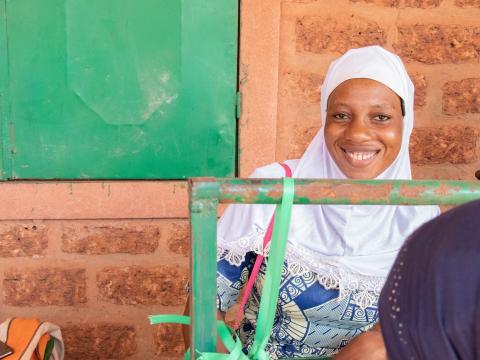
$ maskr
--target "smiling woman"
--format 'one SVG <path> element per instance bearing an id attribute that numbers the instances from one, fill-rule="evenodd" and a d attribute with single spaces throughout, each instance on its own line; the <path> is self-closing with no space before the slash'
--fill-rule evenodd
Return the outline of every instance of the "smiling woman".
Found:
<path id="1" fill-rule="evenodd" d="M 325 129 L 325 139 L 328 151 L 336 163 L 347 177 L 353 179 L 372 179 L 381 174 L 395 159 L 400 151 L 402 140 L 402 99 L 386 86 L 377 81 L 369 79 L 352 79 L 344 82 L 337 87 L 329 97 Z"/>
<path id="2" fill-rule="evenodd" d="M 366 332 L 378 321 L 378 298 L 386 277 L 399 249 L 408 235 L 419 226 L 439 213 L 438 207 L 376 206 L 353 206 L 321 205 L 321 206 L 293 206 L 279 298 L 273 330 L 266 349 L 271 359 L 320 356 L 335 354 L 355 337 Z M 329 179 L 411 179 L 408 145 L 413 125 L 413 86 L 400 59 L 377 45 L 349 51 L 331 64 L 322 87 L 321 109 L 323 125 L 301 159 L 287 161 L 283 164 L 273 164 L 256 170 L 252 177 L 263 178 L 286 176 L 285 165 L 291 169 L 293 177 Z M 234 304 L 252 269 L 258 254 L 268 257 L 268 246 L 264 246 L 273 212 L 273 206 L 245 205 L 233 205 L 228 208 L 219 222 L 218 233 L 218 269 L 217 273 L 218 305 L 221 314 Z M 265 275 L 265 264 L 262 264 L 250 297 L 245 307 L 245 317 L 237 330 L 247 352 L 253 342 L 261 291 Z M 365 358 L 371 360 L 385 355 L 377 330 L 363 337 L 370 345 L 355 341 L 339 354 L 339 358 L 349 359 L 352 353 L 359 359 L 356 344 L 367 350 Z"/>

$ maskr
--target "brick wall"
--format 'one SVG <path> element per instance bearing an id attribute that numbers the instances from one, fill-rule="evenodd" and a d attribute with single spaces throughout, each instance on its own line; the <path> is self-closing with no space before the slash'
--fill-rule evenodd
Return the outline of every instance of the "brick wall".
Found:
<path id="1" fill-rule="evenodd" d="M 411 143 L 411 153 L 414 177 L 422 178 L 474 179 L 475 170 L 480 169 L 480 21 L 480 2 L 476 0 L 283 0 L 282 5 L 279 80 L 279 105 L 277 129 L 277 158 L 282 159 L 300 156 L 320 126 L 319 89 L 330 61 L 349 48 L 377 44 L 381 45 L 401 56 L 416 86 L 415 107 L 416 124 Z"/>
<path id="2" fill-rule="evenodd" d="M 183 183 L 173 182 L 118 183 L 83 183 L 18 183 L 0 184 L 0 202 L 7 205 L 0 210 L 0 266 L 0 320 L 9 316 L 35 316 L 57 323 L 62 327 L 67 349 L 67 359 L 178 359 L 182 351 L 179 328 L 175 326 L 149 327 L 146 315 L 157 313 L 182 313 L 185 296 L 183 285 L 187 276 L 189 248 L 186 191 Z M 415 178 L 472 179 L 475 170 L 480 168 L 480 99 L 480 1 L 471 0 L 243 0 L 242 8 L 240 85 L 243 93 L 243 114 L 240 120 L 240 174 L 246 177 L 254 167 L 273 161 L 300 156 L 320 125 L 319 89 L 329 62 L 349 47 L 379 43 L 402 56 L 416 85 L 416 125 L 411 148 Z"/>
<path id="3" fill-rule="evenodd" d="M 0 223 L 0 251 L 1 297 L 0 316 L 38 316 L 60 325 L 65 339 L 68 359 L 121 359 L 125 358 L 148 359 L 157 356 L 164 359 L 176 358 L 183 348 L 180 338 L 180 328 L 175 326 L 152 328 L 148 325 L 147 315 L 159 313 L 182 312 L 186 296 L 183 287 L 188 276 L 189 233 L 188 222 L 184 219 L 167 219 L 163 220 L 140 220 L 12 221 Z"/>

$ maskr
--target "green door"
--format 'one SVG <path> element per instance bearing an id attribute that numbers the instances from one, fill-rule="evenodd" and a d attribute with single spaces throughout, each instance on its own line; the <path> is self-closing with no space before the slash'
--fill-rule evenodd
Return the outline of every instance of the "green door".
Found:
<path id="1" fill-rule="evenodd" d="M 147 179 L 162 178 L 177 179 L 193 176 L 232 176 L 235 169 L 236 124 L 235 112 L 236 92 L 238 0 L 0 0 L 0 103 L 3 179 Z"/>

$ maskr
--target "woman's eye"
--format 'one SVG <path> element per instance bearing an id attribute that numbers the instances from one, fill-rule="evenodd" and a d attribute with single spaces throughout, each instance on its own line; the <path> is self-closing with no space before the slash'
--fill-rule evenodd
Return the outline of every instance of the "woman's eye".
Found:
<path id="1" fill-rule="evenodd" d="M 374 117 L 374 121 L 375 120 L 382 122 L 389 121 L 387 120 L 391 119 L 391 117 L 387 115 L 379 114 Z"/>
<path id="2" fill-rule="evenodd" d="M 348 115 L 344 113 L 337 113 L 339 114 L 335 114 L 332 116 L 336 119 L 341 120 L 346 120 L 348 119 Z"/>

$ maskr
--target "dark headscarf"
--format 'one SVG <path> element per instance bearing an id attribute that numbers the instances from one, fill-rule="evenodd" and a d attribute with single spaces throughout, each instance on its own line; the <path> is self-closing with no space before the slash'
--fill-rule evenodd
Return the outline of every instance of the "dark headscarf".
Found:
<path id="1" fill-rule="evenodd" d="M 467 360 L 480 359 L 480 201 L 475 201 L 449 211 L 424 225 L 414 233 L 401 249 L 381 294 L 380 301 L 380 322 L 389 360 L 427 360 L 458 359 Z"/>

